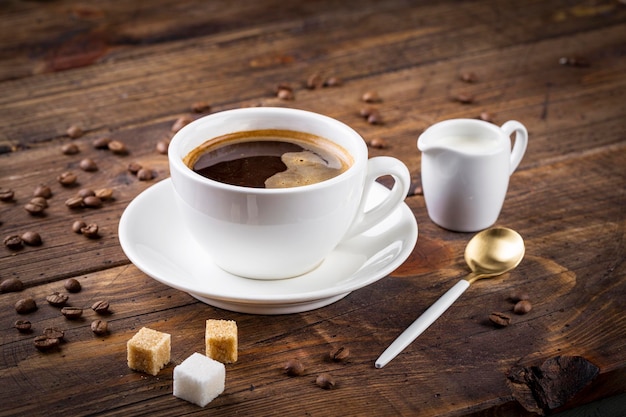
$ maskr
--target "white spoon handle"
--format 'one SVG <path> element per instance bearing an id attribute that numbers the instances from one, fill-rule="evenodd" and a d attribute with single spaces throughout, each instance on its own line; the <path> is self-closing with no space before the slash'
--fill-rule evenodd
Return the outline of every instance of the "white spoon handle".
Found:
<path id="1" fill-rule="evenodd" d="M 400 353 L 423 332 L 452 305 L 465 291 L 470 285 L 469 281 L 462 279 L 445 293 L 416 320 L 382 353 L 375 363 L 375 368 L 382 368 Z"/>

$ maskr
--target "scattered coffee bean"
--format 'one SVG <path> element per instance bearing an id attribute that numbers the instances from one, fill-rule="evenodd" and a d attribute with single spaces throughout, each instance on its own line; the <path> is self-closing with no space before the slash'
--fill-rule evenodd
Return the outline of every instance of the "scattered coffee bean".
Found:
<path id="1" fill-rule="evenodd" d="M 61 312 L 66 318 L 70 320 L 74 320 L 79 318 L 81 317 L 83 313 L 83 309 L 78 307 L 62 307 Z"/>
<path id="2" fill-rule="evenodd" d="M 84 207 L 83 198 L 79 196 L 73 196 L 75 197 L 71 197 L 65 201 L 65 204 L 68 208 L 73 209 Z"/>
<path id="3" fill-rule="evenodd" d="M 136 175 L 139 170 L 143 168 L 141 164 L 137 162 L 133 161 L 134 162 L 129 163 L 127 168 L 129 172 L 133 174 L 134 175 Z"/>
<path id="4" fill-rule="evenodd" d="M 306 84 L 306 88 L 311 89 L 315 89 L 323 87 L 324 83 L 324 79 L 320 73 L 315 73 L 310 75 L 307 79 Z"/>
<path id="5" fill-rule="evenodd" d="M 79 127 L 75 125 L 71 125 L 67 130 L 66 133 L 69 137 L 74 139 L 77 138 L 81 137 L 83 134 L 83 130 Z"/>
<path id="6" fill-rule="evenodd" d="M 55 338 L 49 338 L 44 335 L 40 335 L 42 336 L 37 336 L 34 340 L 34 344 L 37 349 L 44 352 L 52 350 L 56 348 L 60 345 L 60 340 Z"/>
<path id="7" fill-rule="evenodd" d="M 77 176 L 72 172 L 71 171 L 67 171 L 62 173 L 56 178 L 61 185 L 66 186 L 70 186 L 75 184 L 77 180 Z"/>
<path id="8" fill-rule="evenodd" d="M 43 242 L 41 237 L 39 233 L 32 231 L 25 231 L 21 236 L 23 243 L 29 246 L 38 246 L 42 245 Z"/>
<path id="9" fill-rule="evenodd" d="M 175 121 L 171 127 L 171 131 L 174 133 L 178 132 L 180 130 L 185 126 L 192 122 L 194 120 L 189 116 L 185 116 L 180 117 Z"/>
<path id="10" fill-rule="evenodd" d="M 4 245 L 8 248 L 12 250 L 18 250 L 22 248 L 22 242 L 23 244 L 21 237 L 18 235 L 10 235 L 4 238 Z"/>
<path id="11" fill-rule="evenodd" d="M 479 116 L 479 119 L 487 122 L 493 123 L 493 118 L 491 114 L 487 112 L 481 112 Z"/>
<path id="12" fill-rule="evenodd" d="M 63 154 L 68 155 L 74 155 L 80 152 L 80 150 L 77 144 L 73 143 L 68 143 L 63 145 L 61 149 Z"/>
<path id="13" fill-rule="evenodd" d="M 112 140 L 107 144 L 107 148 L 115 154 L 120 155 L 124 155 L 128 153 L 128 149 L 124 143 L 118 140 Z"/>
<path id="14" fill-rule="evenodd" d="M 27 333 L 31 331 L 32 325 L 30 321 L 26 320 L 17 320 L 14 325 L 15 328 L 21 333 Z"/>
<path id="15" fill-rule="evenodd" d="M 90 172 L 94 172 L 98 170 L 98 168 L 97 164 L 93 159 L 89 158 L 84 158 L 79 162 L 79 166 L 83 171 Z"/>
<path id="16" fill-rule="evenodd" d="M 168 154 L 168 150 L 170 141 L 165 139 L 157 142 L 156 146 L 156 150 L 159 154 L 166 155 Z"/>
<path id="17" fill-rule="evenodd" d="M 43 332 L 43 335 L 49 338 L 54 339 L 63 340 L 64 336 L 64 331 L 61 330 L 56 328 L 45 328 Z"/>
<path id="18" fill-rule="evenodd" d="M 67 291 L 71 293 L 75 293 L 80 292 L 80 291 L 82 287 L 80 283 L 77 279 L 73 278 L 68 278 L 64 283 L 64 287 Z"/>
<path id="19" fill-rule="evenodd" d="M 460 79 L 465 82 L 469 83 L 473 83 L 478 81 L 478 77 L 477 76 L 474 72 L 469 71 L 465 71 L 460 74 Z"/>
<path id="20" fill-rule="evenodd" d="M 98 208 L 102 206 L 102 202 L 100 198 L 94 195 L 92 196 L 88 196 L 84 198 L 83 199 L 83 203 L 86 207 L 93 208 Z"/>
<path id="21" fill-rule="evenodd" d="M 336 383 L 334 379 L 331 374 L 325 373 L 321 373 L 316 379 L 316 384 L 320 387 L 324 389 L 329 390 L 335 388 L 336 384 Z"/>
<path id="22" fill-rule="evenodd" d="M 200 113 L 207 112 L 211 110 L 211 106 L 208 102 L 204 101 L 199 101 L 192 103 L 191 108 L 191 110 L 195 113 Z"/>
<path id="23" fill-rule="evenodd" d="M 33 197 L 44 197 L 42 198 L 48 199 L 52 196 L 52 192 L 50 187 L 44 184 L 39 184 L 35 189 L 33 193 Z"/>
<path id="24" fill-rule="evenodd" d="M 91 329 L 94 334 L 99 335 L 103 335 L 107 333 L 108 331 L 108 324 L 106 321 L 97 319 L 98 320 L 94 320 L 91 324 Z"/>
<path id="25" fill-rule="evenodd" d="M 46 206 L 46 205 L 36 202 L 30 201 L 24 205 L 24 210 L 25 210 L 30 214 L 35 216 L 43 214 L 45 210 Z"/>
<path id="26" fill-rule="evenodd" d="M 77 194 L 79 197 L 84 198 L 90 196 L 95 196 L 95 194 L 94 190 L 90 189 L 82 188 L 84 189 L 80 189 Z"/>
<path id="27" fill-rule="evenodd" d="M 532 309 L 532 304 L 527 300 L 521 300 L 516 303 L 513 309 L 514 313 L 519 314 L 525 314 L 531 311 Z"/>
<path id="28" fill-rule="evenodd" d="M 530 297 L 529 297 L 528 293 L 525 292 L 520 290 L 515 290 L 510 293 L 509 298 L 512 302 L 516 303 L 523 300 L 529 300 Z"/>
<path id="29" fill-rule="evenodd" d="M 461 92 L 459 93 L 458 93 L 453 96 L 453 100 L 458 102 L 462 104 L 470 104 L 474 102 L 475 101 L 474 96 L 468 93 Z"/>
<path id="30" fill-rule="evenodd" d="M 489 315 L 489 319 L 492 323 L 498 327 L 505 327 L 509 325 L 511 320 L 510 317 L 502 313 L 498 312 L 494 312 Z"/>
<path id="31" fill-rule="evenodd" d="M 91 307 L 96 313 L 101 314 L 105 314 L 109 313 L 109 308 L 110 306 L 108 301 L 104 300 L 102 300 L 95 302 Z"/>
<path id="32" fill-rule="evenodd" d="M 87 225 L 84 221 L 78 220 L 76 220 L 72 225 L 72 230 L 76 233 L 82 233 L 82 229 L 86 227 Z M 81 200 L 81 205 L 82 203 L 82 198 Z"/>
<path id="33" fill-rule="evenodd" d="M 97 149 L 108 149 L 108 146 L 111 141 L 112 140 L 108 137 L 100 137 L 102 138 L 95 139 L 92 143 L 93 147 Z"/>
<path id="34" fill-rule="evenodd" d="M 23 283 L 19 278 L 11 277 L 13 278 L 8 278 L 0 282 L 0 293 L 17 292 L 22 291 L 24 287 Z"/>
<path id="35" fill-rule="evenodd" d="M 35 301 L 35 300 L 29 297 L 30 298 L 26 298 L 18 300 L 15 305 L 15 309 L 18 314 L 27 314 L 37 310 L 37 305 Z"/>
<path id="36" fill-rule="evenodd" d="M 0 201 L 3 201 L 8 202 L 13 200 L 14 196 L 14 191 L 10 189 L 1 189 L 0 187 Z"/>
<path id="37" fill-rule="evenodd" d="M 381 102 L 382 100 L 378 92 L 374 91 L 367 91 L 362 95 L 361 100 L 368 103 L 374 103 Z"/>
<path id="38" fill-rule="evenodd" d="M 574 56 L 570 56 L 572 57 L 561 57 L 559 60 L 559 64 L 566 66 L 577 67 L 589 67 L 590 65 L 589 61 L 586 59 L 582 57 Z"/>
<path id="39" fill-rule="evenodd" d="M 285 373 L 289 376 L 299 376 L 304 374 L 305 368 L 303 363 L 298 359 L 295 358 L 290 360 L 285 363 L 284 368 Z"/>
<path id="40" fill-rule="evenodd" d="M 278 89 L 276 95 L 279 99 L 284 100 L 293 100 L 295 97 L 293 90 L 290 88 L 283 87 Z"/>
<path id="41" fill-rule="evenodd" d="M 48 203 L 46 198 L 39 196 L 35 196 L 37 197 L 33 197 L 30 201 L 30 203 L 42 206 L 43 208 L 47 208 L 48 207 Z"/>
<path id="42" fill-rule="evenodd" d="M 362 107 L 359 112 L 360 116 L 366 118 L 373 113 L 378 111 L 376 108 L 369 106 L 365 107 Z"/>
<path id="43" fill-rule="evenodd" d="M 142 168 L 136 173 L 138 180 L 143 181 L 148 181 L 153 179 L 154 175 L 152 170 L 148 168 Z"/>
<path id="44" fill-rule="evenodd" d="M 339 348 L 331 351 L 329 355 L 331 360 L 335 362 L 345 362 L 349 359 L 350 355 L 350 350 L 345 347 L 341 347 Z"/>
<path id="45" fill-rule="evenodd" d="M 383 124 L 383 119 L 379 111 L 375 111 L 373 112 L 367 116 L 367 122 L 370 124 Z"/>
<path id="46" fill-rule="evenodd" d="M 335 87 L 340 86 L 344 83 L 343 82 L 340 78 L 335 76 L 332 76 L 325 80 L 324 85 L 326 87 Z"/>
<path id="47" fill-rule="evenodd" d="M 54 292 L 48 296 L 47 295 L 46 300 L 50 305 L 58 307 L 64 306 L 68 300 L 69 297 L 67 295 L 59 293 L 60 292 Z"/>
<path id="48" fill-rule="evenodd" d="M 94 223 L 92 223 L 80 229 L 81 233 L 86 237 L 88 238 L 95 239 L 99 237 L 98 225 Z"/>
<path id="49" fill-rule="evenodd" d="M 113 189 L 109 188 L 103 188 L 95 191 L 95 196 L 99 198 L 103 201 L 107 200 L 111 200 L 113 195 Z"/>
<path id="50" fill-rule="evenodd" d="M 368 144 L 369 146 L 373 148 L 382 149 L 387 148 L 387 143 L 384 139 L 380 138 L 375 138 L 371 140 L 370 140 Z"/>

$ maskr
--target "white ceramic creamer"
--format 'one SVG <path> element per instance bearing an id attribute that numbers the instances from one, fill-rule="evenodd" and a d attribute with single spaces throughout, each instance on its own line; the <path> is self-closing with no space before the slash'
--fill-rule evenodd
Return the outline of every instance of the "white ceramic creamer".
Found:
<path id="1" fill-rule="evenodd" d="M 421 169 L 422 186 L 426 205 L 429 216 L 434 223 L 446 229 L 462 232 L 473 232 L 487 228 L 495 223 L 501 211 L 507 190 L 510 176 L 518 166 L 526 150 L 528 139 L 527 129 L 518 121 L 508 121 L 500 127 L 488 122 L 472 119 L 452 119 L 432 125 L 421 134 L 417 143 L 418 149 L 422 152 Z M 510 137 L 515 134 L 513 144 Z"/>

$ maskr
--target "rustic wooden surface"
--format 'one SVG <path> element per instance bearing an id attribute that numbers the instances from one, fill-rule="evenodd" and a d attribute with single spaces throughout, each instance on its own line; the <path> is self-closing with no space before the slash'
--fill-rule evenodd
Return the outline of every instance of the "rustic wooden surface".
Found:
<path id="1" fill-rule="evenodd" d="M 15 190 L 14 202 L 0 202 L 0 236 L 35 230 L 42 235 L 44 245 L 15 251 L 0 246 L 0 281 L 15 276 L 27 285 L 22 292 L 0 294 L 0 415 L 191 415 L 203 410 L 172 396 L 172 368 L 196 350 L 202 352 L 205 318 L 234 319 L 240 328 L 239 362 L 227 366 L 226 391 L 206 407 L 212 415 L 414 415 L 425 416 L 534 415 L 515 401 L 505 375 L 514 366 L 532 366 L 559 355 L 582 356 L 600 368 L 599 376 L 560 409 L 567 409 L 626 392 L 626 323 L 624 317 L 626 217 L 626 6 L 623 1 L 539 1 L 407 2 L 403 0 L 319 1 L 291 2 L 268 0 L 146 2 L 4 1 L 0 6 L 0 187 Z M 527 256 L 517 269 L 497 280 L 477 283 L 436 323 L 384 369 L 374 369 L 374 359 L 408 325 L 467 271 L 461 254 L 471 235 L 444 231 L 429 221 L 421 195 L 412 195 L 405 200 L 417 219 L 420 235 L 413 254 L 396 272 L 328 307 L 306 313 L 278 316 L 256 316 L 215 309 L 149 278 L 128 261 L 118 244 L 117 225 L 124 208 L 137 194 L 168 175 L 167 157 L 155 151 L 156 142 L 171 136 L 170 127 L 179 116 L 192 114 L 190 104 L 202 100 L 211 103 L 211 112 L 252 105 L 295 107 L 323 113 L 350 124 L 368 140 L 383 138 L 389 146 L 371 150 L 371 155 L 390 154 L 403 160 L 419 183 L 420 156 L 414 144 L 420 132 L 435 121 L 490 113 L 497 124 L 515 118 L 529 127 L 529 149 L 512 181 L 498 224 L 517 229 L 526 240 Z M 126 342 L 142 325 L 172 334 L 172 362 L 155 377 L 131 371 L 126 366 Z M 86 311 L 84 320 L 70 322 L 44 300 L 69 277 L 79 278 L 84 290 L 69 297 L 71 306 L 88 306 L 98 298 L 111 301 L 110 334 L 97 337 L 88 328 L 93 315 Z M 63 203 L 79 188 L 63 189 L 55 179 L 65 169 L 77 172 L 81 188 L 113 187 L 115 199 L 99 209 L 68 210 Z M 485 319 L 491 311 L 510 311 L 509 292 L 519 287 L 530 294 L 534 309 L 503 329 L 494 329 Z M 32 217 L 22 208 L 39 183 L 49 184 L 54 193 L 45 216 Z M 33 337 L 51 325 L 66 330 L 65 343 L 55 352 L 41 353 L 33 347 Z M 377 90 L 384 124 L 370 125 L 359 116 L 361 94 Z M 131 152 L 125 157 L 92 148 L 92 140 L 105 136 L 125 142 Z M 316 72 L 342 78 L 342 86 L 313 90 L 302 87 L 308 76 Z M 102 238 L 91 241 L 69 230 L 78 218 L 99 223 Z M 306 375 L 292 379 L 282 374 L 282 364 L 295 356 L 307 364 Z M 141 182 L 125 169 L 132 160 L 154 169 L 157 178 Z M 24 317 L 14 312 L 14 302 L 29 295 L 36 299 L 40 309 Z M 339 383 L 337 389 L 325 392 L 313 383 L 320 372 L 331 372 Z M 348 364 L 324 360 L 329 351 L 342 345 L 352 350 Z M 294 86 L 294 101 L 276 99 L 273 88 L 283 81 Z M 34 331 L 24 336 L 12 327 L 18 318 L 31 320 Z M 77 163 L 88 156 L 98 162 L 98 172 L 81 172 Z M 62 155 L 61 145 L 74 141 L 81 148 L 78 155 Z M 65 134 L 71 124 L 81 127 L 86 134 L 73 140 Z M 453 99 L 459 93 L 472 94 L 475 102 L 464 105 Z M 471 70 L 479 79 L 473 83 L 462 82 L 458 75 Z M 563 58 L 576 57 L 575 66 L 558 63 Z"/>

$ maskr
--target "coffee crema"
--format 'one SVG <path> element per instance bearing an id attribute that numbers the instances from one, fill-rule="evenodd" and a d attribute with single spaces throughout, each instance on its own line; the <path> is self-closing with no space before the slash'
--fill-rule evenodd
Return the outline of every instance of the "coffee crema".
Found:
<path id="1" fill-rule="evenodd" d="M 220 182 L 232 185 L 256 188 L 284 188 L 304 186 L 321 182 L 335 177 L 346 171 L 353 163 L 353 159 L 343 147 L 329 140 L 312 134 L 288 130 L 269 129 L 237 132 L 210 139 L 190 152 L 183 160 L 186 165 L 202 176 Z"/>

